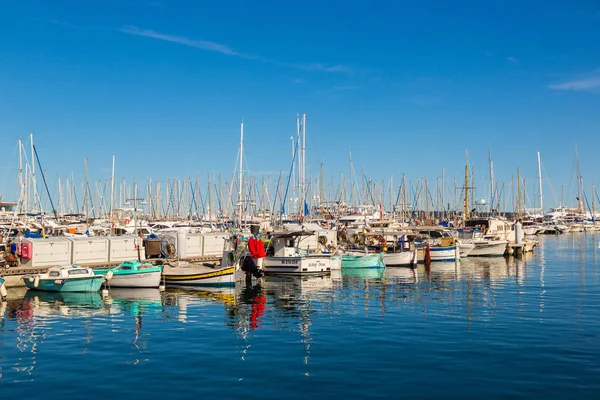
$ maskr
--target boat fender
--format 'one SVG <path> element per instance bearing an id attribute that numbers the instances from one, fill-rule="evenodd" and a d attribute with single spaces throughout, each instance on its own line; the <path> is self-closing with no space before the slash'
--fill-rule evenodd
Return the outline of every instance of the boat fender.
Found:
<path id="1" fill-rule="evenodd" d="M 20 247 L 21 249 L 21 258 L 28 260 L 32 258 L 32 254 L 31 256 L 32 250 L 32 244 L 29 242 L 23 242 Z"/>
<path id="2" fill-rule="evenodd" d="M 109 281 L 111 280 L 114 274 L 112 270 L 111 270 L 107 272 L 106 276 L 106 280 Z"/>
<path id="3" fill-rule="evenodd" d="M 34 277 L 30 276 L 28 279 L 29 282 L 32 283 L 34 282 Z"/>
<path id="4" fill-rule="evenodd" d="M 0 283 L 0 297 L 4 298 L 5 297 L 7 296 L 7 290 L 4 284 L 5 283 Z"/>
<path id="5" fill-rule="evenodd" d="M 37 288 L 39 285 L 40 278 L 39 275 L 36 275 L 33 282 L 35 288 Z"/>

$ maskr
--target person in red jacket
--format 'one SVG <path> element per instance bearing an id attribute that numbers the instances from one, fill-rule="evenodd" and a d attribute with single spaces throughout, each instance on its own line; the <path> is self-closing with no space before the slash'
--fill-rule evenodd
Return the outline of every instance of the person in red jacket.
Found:
<path id="1" fill-rule="evenodd" d="M 263 242 L 260 238 L 259 233 L 259 225 L 252 225 L 251 228 L 252 235 L 248 241 L 248 248 L 253 259 L 258 269 L 263 273 L 263 260 L 266 255 Z"/>

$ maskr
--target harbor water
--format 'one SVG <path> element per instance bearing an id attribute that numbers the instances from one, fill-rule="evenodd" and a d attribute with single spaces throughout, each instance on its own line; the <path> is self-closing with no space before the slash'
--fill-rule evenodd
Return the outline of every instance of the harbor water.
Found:
<path id="1" fill-rule="evenodd" d="M 113 289 L 107 298 L 98 293 L 49 293 L 12 289 L 2 307 L 0 325 L 0 392 L 4 399 L 16 398 L 97 399 L 117 398 L 138 399 L 242 398 L 246 399 L 395 398 L 590 398 L 600 395 L 600 235 L 582 233 L 540 237 L 541 246 L 523 258 L 467 258 L 459 262 L 433 263 L 431 267 L 355 270 L 314 278 L 265 278 L 261 285 L 221 290 L 170 288 L 166 290 Z"/>

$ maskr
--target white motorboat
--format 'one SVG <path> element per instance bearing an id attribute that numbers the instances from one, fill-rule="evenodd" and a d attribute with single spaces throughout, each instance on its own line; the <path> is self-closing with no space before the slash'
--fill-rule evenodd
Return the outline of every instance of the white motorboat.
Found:
<path id="1" fill-rule="evenodd" d="M 340 268 L 340 255 L 336 253 L 321 253 L 311 252 L 309 248 L 301 249 L 303 238 L 311 236 L 315 233 L 308 231 L 296 231 L 294 232 L 277 232 L 273 233 L 270 239 L 271 241 L 267 252 L 267 256 L 263 261 L 263 268 L 266 275 L 273 274 L 298 275 L 313 274 L 328 274 L 331 270 Z"/>

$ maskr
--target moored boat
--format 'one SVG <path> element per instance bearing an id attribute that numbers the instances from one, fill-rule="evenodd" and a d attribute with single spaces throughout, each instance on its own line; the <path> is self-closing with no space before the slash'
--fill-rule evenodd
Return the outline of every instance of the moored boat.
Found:
<path id="1" fill-rule="evenodd" d="M 385 268 L 384 257 L 384 253 L 368 253 L 350 252 L 352 253 L 343 254 L 341 257 L 341 263 L 342 269 L 351 268 Z"/>
<path id="2" fill-rule="evenodd" d="M 391 251 L 385 252 L 383 260 L 386 266 L 397 266 L 416 265 L 417 261 L 417 249 L 411 250 L 405 250 L 390 252 Z"/>
<path id="3" fill-rule="evenodd" d="M 30 289 L 55 292 L 94 292 L 99 290 L 105 279 L 110 279 L 112 274 L 107 274 L 107 276 L 99 275 L 94 274 L 93 268 L 80 267 L 75 265 L 69 265 L 65 266 L 58 266 L 49 268 L 47 272 L 44 273 L 24 275 L 23 280 L 26 286 Z"/>
<path id="4" fill-rule="evenodd" d="M 471 252 L 469 256 L 473 257 L 476 256 L 503 256 L 506 252 L 508 241 L 504 240 L 484 239 L 479 239 L 472 242 L 475 246 Z"/>
<path id="5" fill-rule="evenodd" d="M 322 275 L 329 274 L 332 269 L 339 268 L 339 255 L 335 253 L 313 252 L 308 248 L 304 249 L 300 249 L 301 244 L 303 239 L 313 236 L 315 232 L 309 231 L 298 231 L 294 232 L 274 232 L 270 239 L 269 251 L 263 261 L 263 268 L 266 275 L 274 274 L 283 275 Z"/>
<path id="6" fill-rule="evenodd" d="M 456 244 L 451 246 L 429 246 L 430 254 L 430 261 L 455 261 L 460 259 L 460 251 Z M 418 248 L 418 263 L 425 263 L 427 244 L 421 244 Z"/>
<path id="7" fill-rule="evenodd" d="M 117 267 L 105 270 L 94 270 L 95 275 L 105 275 L 111 270 L 113 274 L 110 283 L 110 287 L 155 288 L 159 288 L 163 266 L 156 266 L 150 263 L 137 261 L 127 261 L 122 263 Z"/>
<path id="8" fill-rule="evenodd" d="M 203 265 L 197 266 L 177 266 L 173 267 L 169 266 L 163 269 L 163 274 L 164 282 L 168 285 L 203 286 L 235 286 L 235 266 L 228 266 L 224 267 L 216 266 L 212 267 Z"/>

